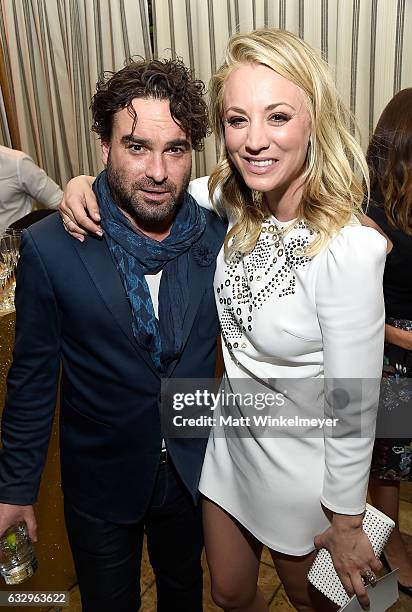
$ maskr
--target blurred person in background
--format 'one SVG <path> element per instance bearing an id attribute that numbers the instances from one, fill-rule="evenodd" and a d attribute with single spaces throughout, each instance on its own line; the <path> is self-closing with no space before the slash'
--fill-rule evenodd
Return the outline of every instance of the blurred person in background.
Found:
<path id="1" fill-rule="evenodd" d="M 44 170 L 37 166 L 28 154 L 0 145 L 0 230 L 8 227 L 31 212 L 34 199 L 47 208 L 56 209 L 64 196 L 61 188 L 51 179 L 47 175 Z"/>
<path id="2" fill-rule="evenodd" d="M 367 214 L 387 236 L 390 242 L 383 280 L 386 313 L 385 340 L 384 377 L 395 379 L 390 387 L 392 398 L 386 398 L 391 404 L 392 413 L 390 418 L 396 419 L 397 411 L 408 404 L 400 402 L 396 392 L 396 380 L 412 377 L 412 158 L 412 88 L 407 88 L 396 94 L 382 112 L 367 151 L 367 162 L 370 170 L 371 196 Z M 396 526 L 385 549 L 385 559 L 390 569 L 399 568 L 399 588 L 412 596 L 412 562 L 401 536 L 398 523 L 400 481 L 412 481 L 412 430 L 404 432 L 408 437 L 397 439 L 377 439 L 374 450 L 369 489 L 373 504 L 395 521 Z"/>

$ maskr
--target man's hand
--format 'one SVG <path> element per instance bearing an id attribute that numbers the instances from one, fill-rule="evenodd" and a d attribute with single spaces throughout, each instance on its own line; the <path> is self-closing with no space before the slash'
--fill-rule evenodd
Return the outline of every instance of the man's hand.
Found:
<path id="1" fill-rule="evenodd" d="M 72 179 L 68 182 L 64 191 L 64 196 L 59 208 L 63 223 L 66 230 L 74 237 L 82 242 L 88 233 L 95 234 L 102 237 L 102 230 L 99 223 L 100 219 L 99 209 L 93 192 L 91 187 L 95 179 L 90 176 L 81 175 Z"/>
<path id="2" fill-rule="evenodd" d="M 370 603 L 362 578 L 368 570 L 378 572 L 382 567 L 381 562 L 376 558 L 369 539 L 362 528 L 362 516 L 335 515 L 330 528 L 315 538 L 315 545 L 317 549 L 326 548 L 331 554 L 335 569 L 347 593 L 351 598 L 355 593 L 361 606 L 366 609 Z"/>
<path id="3" fill-rule="evenodd" d="M 23 521 L 26 523 L 30 539 L 34 542 L 37 542 L 37 525 L 34 512 L 32 505 L 16 505 L 0 503 L 0 535 L 2 535 L 9 527 L 18 522 Z"/>

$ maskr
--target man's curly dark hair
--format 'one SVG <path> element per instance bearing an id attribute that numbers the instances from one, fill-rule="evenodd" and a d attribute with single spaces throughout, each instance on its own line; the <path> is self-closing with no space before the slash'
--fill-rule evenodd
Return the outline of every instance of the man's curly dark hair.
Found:
<path id="1" fill-rule="evenodd" d="M 169 101 L 171 117 L 191 139 L 193 150 L 201 150 L 203 146 L 203 140 L 209 133 L 208 110 L 204 100 L 205 88 L 203 81 L 193 79 L 189 70 L 180 59 L 170 60 L 148 60 L 140 59 L 136 60 L 131 59 L 125 67 L 116 73 L 108 72 L 98 81 L 95 94 L 92 99 L 91 106 L 93 121 L 92 129 L 97 133 L 102 142 L 110 143 L 114 114 L 125 107 L 134 119 L 133 132 L 138 118 L 132 104 L 133 98 L 150 98 Z"/>

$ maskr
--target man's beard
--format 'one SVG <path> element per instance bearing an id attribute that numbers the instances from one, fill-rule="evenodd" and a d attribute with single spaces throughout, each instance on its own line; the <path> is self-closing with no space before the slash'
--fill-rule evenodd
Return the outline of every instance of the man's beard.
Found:
<path id="1" fill-rule="evenodd" d="M 191 170 L 190 167 L 187 174 L 184 178 L 180 189 L 178 189 L 175 183 L 167 181 L 161 184 L 156 183 L 147 178 L 142 178 L 133 182 L 129 182 L 126 177 L 126 173 L 118 168 L 114 168 L 109 158 L 107 165 L 107 179 L 113 199 L 118 206 L 135 220 L 137 224 L 156 229 L 156 226 L 161 225 L 168 220 L 172 220 L 181 204 L 189 183 Z M 145 200 L 141 193 L 139 196 L 139 190 L 151 190 L 160 189 L 169 192 L 169 197 L 165 202 L 157 203 L 155 201 L 149 202 Z"/>

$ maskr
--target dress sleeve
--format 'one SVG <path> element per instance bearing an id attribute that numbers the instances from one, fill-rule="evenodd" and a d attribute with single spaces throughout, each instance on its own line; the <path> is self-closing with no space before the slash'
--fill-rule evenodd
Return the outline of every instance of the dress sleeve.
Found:
<path id="1" fill-rule="evenodd" d="M 330 416 L 338 417 L 342 426 L 337 432 L 325 431 L 325 467 L 321 502 L 333 512 L 352 515 L 364 512 L 374 436 L 379 394 L 379 383 L 382 369 L 384 334 L 384 305 L 382 283 L 386 249 L 386 240 L 372 228 L 357 225 L 345 227 L 320 256 L 316 288 L 316 306 L 323 340 L 325 389 L 325 412 Z"/>
<path id="2" fill-rule="evenodd" d="M 214 207 L 209 199 L 209 195 L 208 184 L 209 176 L 205 176 L 191 181 L 188 187 L 188 191 L 201 207 L 205 208 L 211 211 L 218 212 L 221 217 L 226 218 L 224 207 L 221 203 L 221 195 L 220 188 L 216 189 L 215 196 L 216 206 Z"/>
<path id="3" fill-rule="evenodd" d="M 28 155 L 18 161 L 19 167 L 18 169 L 19 173 L 20 183 L 24 192 L 48 208 L 57 208 L 63 197 L 63 193 L 59 186 L 51 179 L 47 175 L 43 169 L 39 168 Z"/>

